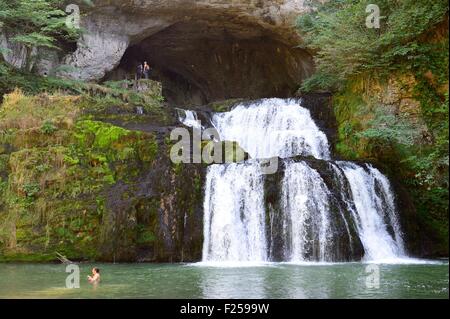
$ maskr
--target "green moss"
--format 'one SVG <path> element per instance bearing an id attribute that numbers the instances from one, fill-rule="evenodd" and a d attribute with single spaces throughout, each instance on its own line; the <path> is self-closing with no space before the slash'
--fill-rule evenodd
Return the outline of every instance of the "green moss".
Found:
<path id="1" fill-rule="evenodd" d="M 364 156 L 366 153 L 364 148 L 368 144 L 363 142 L 362 140 L 356 133 L 362 130 L 362 128 L 366 121 L 360 116 L 367 108 L 366 102 L 363 100 L 362 96 L 356 93 L 352 89 L 350 84 L 347 90 L 341 92 L 334 97 L 334 107 L 336 118 L 338 125 L 338 141 L 336 147 L 336 149 L 341 156 L 350 159 L 357 159 Z"/>
<path id="2" fill-rule="evenodd" d="M 158 143 L 157 143 L 156 139 L 152 137 L 153 138 L 139 140 L 136 147 L 138 156 L 142 161 L 150 163 L 154 161 L 158 153 L 159 149 Z"/>
<path id="3" fill-rule="evenodd" d="M 223 141 L 219 142 L 207 141 L 202 141 L 201 145 L 201 149 L 202 155 L 206 155 L 211 157 L 210 160 L 214 161 L 214 152 L 216 151 L 221 152 L 222 156 L 219 160 L 219 163 L 227 163 L 240 162 L 245 160 L 249 158 L 248 154 L 240 146 L 238 142 L 232 141 Z M 205 156 L 202 156 L 202 159 L 205 160 Z"/>
<path id="4" fill-rule="evenodd" d="M 2 154 L 4 155 L 0 155 L 0 173 L 2 172 L 6 173 L 8 171 L 9 163 L 9 154 Z"/>
<path id="5" fill-rule="evenodd" d="M 89 146 L 102 148 L 106 148 L 111 147 L 112 144 L 129 133 L 127 130 L 104 123 L 95 121 L 86 120 L 77 123 L 75 136 L 78 140 L 78 143 L 83 146 Z"/>
<path id="6" fill-rule="evenodd" d="M 139 225 L 138 227 L 137 234 L 138 232 L 136 243 L 139 245 L 146 245 L 153 244 L 156 240 L 157 239 L 153 231 L 151 226 L 149 226 Z"/>
<path id="7" fill-rule="evenodd" d="M 92 260 L 100 258 L 103 252 L 98 248 L 105 225 L 104 216 L 110 213 L 105 203 L 105 197 L 110 187 L 119 182 L 132 184 L 142 171 L 150 167 L 158 155 L 159 148 L 154 134 L 131 131 L 103 122 L 86 119 L 85 114 L 91 100 L 81 97 L 69 97 L 57 95 L 25 96 L 18 90 L 5 98 L 0 113 L 0 143 L 2 150 L 0 157 L 0 252 L 0 261 L 54 261 L 56 250 L 72 260 Z M 143 239 L 149 240 L 148 233 Z"/>
<path id="8" fill-rule="evenodd" d="M 184 167 L 183 163 L 172 163 L 172 167 L 174 172 L 176 176 L 180 176 L 182 174 Z"/>
<path id="9" fill-rule="evenodd" d="M 240 102 L 245 101 L 242 99 L 230 99 L 228 100 L 220 101 L 216 101 L 209 104 L 208 103 L 208 108 L 209 108 L 215 112 L 227 112 L 231 110 L 233 106 L 234 106 Z"/>

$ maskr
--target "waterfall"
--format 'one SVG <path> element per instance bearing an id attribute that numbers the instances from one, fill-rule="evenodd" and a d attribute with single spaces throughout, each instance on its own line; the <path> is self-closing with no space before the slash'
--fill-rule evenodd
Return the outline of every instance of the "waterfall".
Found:
<path id="1" fill-rule="evenodd" d="M 291 99 L 274 99 L 261 100 L 249 105 L 240 104 L 231 111 L 224 113 L 216 113 L 213 117 L 212 121 L 222 140 L 236 141 L 250 154 L 251 158 L 266 158 L 277 157 L 286 158 L 297 155 L 311 155 L 317 158 L 329 159 L 330 155 L 327 137 L 316 125 L 312 119 L 309 110 L 301 106 L 297 100 Z"/>
<path id="2" fill-rule="evenodd" d="M 140 106 L 137 106 L 136 109 L 136 113 L 139 115 L 143 115 L 144 113 L 144 108 Z"/>
<path id="3" fill-rule="evenodd" d="M 252 159 L 242 163 L 210 165 L 207 170 L 204 205 L 204 233 L 203 262 L 261 262 L 273 260 L 295 262 L 314 261 L 379 260 L 395 259 L 406 255 L 396 209 L 394 196 L 389 181 L 380 171 L 368 164 L 361 165 L 350 162 L 332 162 L 327 137 L 318 127 L 311 117 L 310 111 L 301 106 L 301 101 L 292 99 L 264 99 L 258 101 L 239 104 L 229 112 L 212 114 L 211 122 L 223 141 L 235 141 L 251 155 Z M 259 160 L 272 157 L 281 157 L 279 171 L 272 176 L 262 174 Z M 180 116 L 180 121 L 189 126 L 198 126 L 196 113 L 185 110 Z"/>
<path id="4" fill-rule="evenodd" d="M 374 260 L 393 259 L 405 255 L 401 235 L 400 227 L 396 215 L 394 201 L 388 180 L 376 169 L 369 165 L 366 167 L 359 166 L 353 163 L 345 162 L 339 162 L 338 164 L 343 170 L 346 177 L 350 184 L 353 199 L 357 214 L 354 217 L 358 230 L 359 235 L 364 246 L 366 260 Z M 392 228 L 390 234 L 389 227 Z"/>
<path id="5" fill-rule="evenodd" d="M 189 127 L 193 127 L 199 129 L 203 128 L 199 122 L 198 123 L 199 120 L 196 112 L 194 111 L 181 109 L 177 109 L 178 114 L 178 118 L 181 123 Z"/>
<path id="6" fill-rule="evenodd" d="M 208 167 L 204 206 L 205 215 L 204 224 L 204 236 L 203 261 L 267 261 L 267 255 L 264 202 L 263 179 L 258 163 L 254 162 L 243 164 L 212 165 Z"/>
<path id="7" fill-rule="evenodd" d="M 317 171 L 309 167 L 305 162 L 293 163 L 288 162 L 282 183 L 282 205 L 283 235 L 286 247 L 284 253 L 286 260 L 291 261 L 307 261 L 309 255 L 312 260 L 331 261 L 327 252 L 330 246 L 330 217 L 329 198 L 330 194 L 327 187 Z"/>

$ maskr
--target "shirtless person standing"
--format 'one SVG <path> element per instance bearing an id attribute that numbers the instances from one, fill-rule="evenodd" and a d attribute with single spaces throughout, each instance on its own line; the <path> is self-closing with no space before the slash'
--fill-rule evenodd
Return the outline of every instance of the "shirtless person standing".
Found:
<path id="1" fill-rule="evenodd" d="M 95 283 L 95 284 L 100 282 L 100 272 L 99 268 L 93 268 L 92 271 L 92 276 L 88 276 L 88 281 L 91 283 Z"/>

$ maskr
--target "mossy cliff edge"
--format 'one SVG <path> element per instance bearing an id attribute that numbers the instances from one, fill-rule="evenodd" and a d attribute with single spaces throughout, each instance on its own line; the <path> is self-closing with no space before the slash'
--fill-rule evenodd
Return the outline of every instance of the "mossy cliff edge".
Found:
<path id="1" fill-rule="evenodd" d="M 171 143 L 164 130 L 174 124 L 174 117 L 158 98 L 151 99 L 151 105 L 146 105 L 145 115 L 137 116 L 134 112 L 134 106 L 118 99 L 98 98 L 57 94 L 28 96 L 17 90 L 5 96 L 0 113 L 0 261 L 54 261 L 58 252 L 73 260 L 134 261 L 191 261 L 200 259 L 202 240 L 202 186 L 203 165 L 172 164 L 169 157 Z M 148 132 L 132 130 L 123 127 L 138 125 L 149 128 Z"/>

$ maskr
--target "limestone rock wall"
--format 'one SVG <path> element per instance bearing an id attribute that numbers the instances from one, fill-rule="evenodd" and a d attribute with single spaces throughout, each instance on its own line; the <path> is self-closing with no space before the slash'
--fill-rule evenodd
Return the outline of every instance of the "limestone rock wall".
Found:
<path id="1" fill-rule="evenodd" d="M 301 81 L 313 72 L 313 63 L 311 54 L 297 47 L 301 40 L 294 27 L 296 17 L 307 9 L 303 0 L 129 0 L 98 0 L 92 8 L 79 0 L 83 33 L 74 52 L 59 56 L 54 52 L 37 59 L 36 69 L 41 75 L 53 74 L 62 77 L 87 81 L 100 81 L 104 79 L 121 79 L 132 76 L 138 62 L 149 61 L 154 70 L 152 76 L 163 83 L 167 99 L 173 105 L 200 105 L 207 102 L 232 98 L 284 97 L 293 95 Z M 4 54 L 7 61 L 14 66 L 21 67 L 25 64 L 23 50 L 14 47 L 10 54 Z"/>

